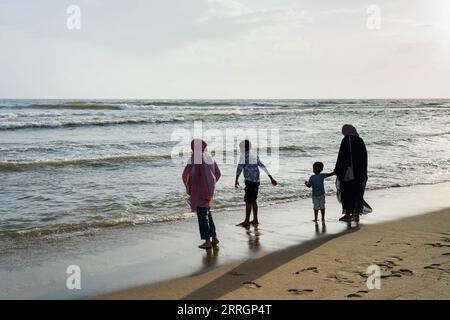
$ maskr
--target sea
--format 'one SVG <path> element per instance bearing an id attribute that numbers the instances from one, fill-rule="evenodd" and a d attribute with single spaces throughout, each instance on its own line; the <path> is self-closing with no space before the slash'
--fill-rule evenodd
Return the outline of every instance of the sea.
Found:
<path id="1" fill-rule="evenodd" d="M 45 238 L 66 237 L 142 224 L 161 224 L 186 219 L 195 219 L 194 214 L 190 212 L 181 176 L 185 163 L 190 156 L 189 144 L 192 137 L 202 137 L 210 145 L 209 149 L 217 159 L 222 175 L 217 185 L 214 208 L 215 215 L 243 205 L 243 188 L 234 188 L 234 182 L 239 152 L 239 132 L 250 137 L 254 150 L 278 182 L 278 186 L 272 186 L 267 176 L 261 172 L 260 205 L 288 202 L 310 197 L 310 190 L 303 185 L 312 173 L 312 166 L 315 161 L 323 161 L 325 173 L 333 170 L 342 137 L 341 128 L 343 124 L 353 124 L 367 145 L 369 159 L 369 172 L 368 189 L 387 189 L 425 184 L 436 184 L 450 181 L 450 100 L 78 100 L 8 100 L 0 100 L 0 239 Z M 326 180 L 327 193 L 332 197 L 335 192 L 334 178 Z"/>

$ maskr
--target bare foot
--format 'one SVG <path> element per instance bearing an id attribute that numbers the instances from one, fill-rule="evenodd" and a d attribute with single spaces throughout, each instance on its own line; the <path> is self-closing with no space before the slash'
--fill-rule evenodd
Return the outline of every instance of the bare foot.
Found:
<path id="1" fill-rule="evenodd" d="M 216 238 L 213 238 L 211 242 L 212 246 L 217 246 L 220 241 Z"/>
<path id="2" fill-rule="evenodd" d="M 259 225 L 259 221 L 255 220 L 257 221 L 251 221 L 250 223 L 254 226 L 255 226 Z"/>
<path id="3" fill-rule="evenodd" d="M 211 242 L 207 242 L 203 243 L 204 244 L 197 246 L 201 249 L 208 249 L 212 248 L 212 246 Z"/>

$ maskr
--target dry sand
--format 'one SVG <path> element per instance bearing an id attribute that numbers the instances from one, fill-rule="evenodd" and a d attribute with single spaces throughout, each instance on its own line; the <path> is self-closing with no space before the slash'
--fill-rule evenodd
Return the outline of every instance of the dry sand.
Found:
<path id="1" fill-rule="evenodd" d="M 97 297 L 101 299 L 450 299 L 450 209 L 380 224 L 353 226 L 345 234 L 324 236 L 306 243 L 268 254 L 262 257 L 219 267 L 206 273 L 139 287 Z M 367 277 L 367 267 L 373 264 L 379 265 L 381 272 L 381 288 L 369 290 L 366 285 Z"/>

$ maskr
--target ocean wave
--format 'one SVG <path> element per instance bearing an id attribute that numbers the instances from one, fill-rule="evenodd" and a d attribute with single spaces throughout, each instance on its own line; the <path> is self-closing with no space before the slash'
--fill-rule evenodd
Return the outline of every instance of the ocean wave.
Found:
<path id="1" fill-rule="evenodd" d="M 46 129 L 69 128 L 91 126 L 101 126 L 128 125 L 148 124 L 167 123 L 181 122 L 185 121 L 185 117 L 176 117 L 169 119 L 159 119 L 155 118 L 147 119 L 138 119 L 116 120 L 88 121 L 77 121 L 41 123 L 37 122 L 29 123 L 14 123 L 10 124 L 6 123 L 0 124 L 0 130 L 10 130 L 33 129 Z"/>
<path id="2" fill-rule="evenodd" d="M 87 109 L 95 109 L 93 110 L 102 109 L 120 109 L 120 106 L 115 105 L 111 104 L 97 103 L 83 103 L 73 102 L 69 102 L 67 103 L 54 105 L 50 104 L 44 105 L 38 104 L 34 104 L 30 106 L 30 108 L 37 109 L 82 109 L 80 110 Z"/>
<path id="3" fill-rule="evenodd" d="M 52 102 L 40 103 L 25 102 L 19 103 L 7 103 L 0 104 L 0 108 L 28 109 L 107 109 L 117 109 L 140 108 L 148 108 L 164 106 L 172 107 L 206 107 L 211 106 L 215 107 L 220 106 L 226 107 L 233 106 L 252 105 L 252 103 L 246 103 L 241 100 L 171 100 L 135 101 L 120 100 L 112 102 L 82 101 L 73 101 L 58 103 L 59 102 L 51 103 Z M 270 105 L 277 106 L 275 103 L 265 103 L 270 106 Z"/>
<path id="4" fill-rule="evenodd" d="M 307 152 L 307 151 L 304 147 L 296 145 L 284 145 L 286 146 L 281 146 L 279 147 L 279 151 L 294 151 Z"/>
<path id="5" fill-rule="evenodd" d="M 157 111 L 149 113 L 140 113 L 139 108 L 148 108 L 136 105 L 119 104 L 121 105 L 114 105 L 114 109 L 119 110 L 128 109 L 137 109 L 138 111 L 134 112 L 130 112 L 125 115 L 104 113 L 100 114 L 81 114 L 81 116 L 70 114 L 71 119 L 61 114 L 51 114 L 35 115 L 31 113 L 27 115 L 10 113 L 10 112 L 0 115 L 0 130 L 41 129 L 76 128 L 80 127 L 97 126 L 136 125 L 173 123 L 188 122 L 200 120 L 207 121 L 220 121 L 231 122 L 249 117 L 262 120 L 269 117 L 280 117 L 289 115 L 291 120 L 295 117 L 307 116 L 308 114 L 325 116 L 325 114 L 342 114 L 341 108 L 323 108 L 319 111 L 316 106 L 311 105 L 305 106 L 269 108 L 256 109 L 244 108 L 217 110 L 210 109 L 206 110 L 191 110 L 191 112 L 167 112 Z M 361 116 L 376 113 L 381 111 L 386 112 L 395 111 L 401 108 L 405 108 L 405 112 L 401 112 L 401 117 L 412 110 L 416 113 L 424 108 L 416 108 L 396 106 L 392 107 L 388 107 L 371 107 L 371 109 L 355 107 L 347 108 L 345 112 L 348 114 L 361 114 Z M 26 119 L 22 121 L 15 121 L 16 116 Z M 400 113 L 397 113 L 392 116 L 400 115 Z M 428 115 L 430 110 L 426 110 Z"/>
<path id="6" fill-rule="evenodd" d="M 437 106 L 435 107 L 449 106 L 450 100 L 364 100 L 352 99 L 348 100 L 344 99 L 331 100 L 285 99 L 276 100 L 276 99 L 259 100 L 247 99 L 235 99 L 201 100 L 169 99 L 167 100 L 86 100 L 82 101 L 58 100 L 6 100 L 0 101 L 0 108 L 12 108 L 19 109 L 23 108 L 40 109 L 115 109 L 167 107 L 250 107 L 273 107 L 277 108 L 290 107 L 318 107 L 341 106 L 384 107 L 399 107 L 414 108 L 422 106 Z"/>
<path id="7" fill-rule="evenodd" d="M 156 100 L 154 101 L 146 102 L 141 104 L 148 106 L 171 106 L 194 107 L 217 106 L 225 106 L 223 107 L 232 106 L 237 106 L 242 104 L 242 101 L 236 100 L 237 101 L 229 100 L 173 100 Z"/>
<path id="8" fill-rule="evenodd" d="M 430 106 L 448 106 L 448 101 L 434 101 L 430 102 L 422 102 L 421 105 Z"/>
<path id="9" fill-rule="evenodd" d="M 162 160 L 171 160 L 171 154 L 154 154 L 123 155 L 112 155 L 96 158 L 62 159 L 64 160 L 47 160 L 26 162 L 8 161 L 0 161 L 0 170 L 7 171 L 21 170 L 41 168 L 63 167 L 68 166 L 95 166 L 107 164 L 122 163 L 134 161 L 135 162 L 139 161 Z"/>
<path id="10" fill-rule="evenodd" d="M 201 120 L 206 121 L 231 121 L 241 117 L 250 116 L 253 118 L 260 117 L 264 117 L 282 115 L 294 112 L 287 110 L 282 110 L 274 111 L 270 110 L 262 112 L 251 112 L 248 110 L 244 112 L 240 110 L 232 110 L 234 111 L 222 112 L 196 113 L 172 116 L 165 114 L 156 114 L 149 117 L 145 117 L 130 119 L 116 119 L 94 120 L 70 121 L 62 121 L 58 120 L 47 122 L 8 122 L 0 123 L 0 130 L 42 129 L 74 128 L 78 127 L 97 126 L 133 125 L 153 124 L 176 123 Z"/>
<path id="11" fill-rule="evenodd" d="M 8 171 L 29 170 L 43 168 L 50 168 L 72 166 L 96 166 L 109 165 L 119 163 L 164 160 L 171 160 L 173 155 L 170 153 L 144 153 L 140 154 L 111 155 L 89 158 L 65 159 L 38 160 L 32 161 L 26 161 L 8 160 L 0 161 L 0 171 Z M 308 151 L 300 146 L 290 145 L 288 146 L 281 146 L 278 148 L 278 152 L 308 153 Z M 35 146 L 18 149 L 22 152 L 53 152 L 57 150 L 53 148 Z M 229 150 L 214 150 L 216 157 L 225 156 L 234 156 L 235 153 L 240 151 L 236 149 Z M 268 148 L 258 148 L 259 153 L 268 151 Z M 167 145 L 175 143 L 167 141 L 157 145 Z M 180 160 L 177 154 L 176 156 L 176 161 Z M 14 149 L 9 149 L 9 151 L 19 151 Z M 89 146 L 92 148 L 96 148 L 98 146 Z M 85 145 L 81 145 L 82 147 L 86 147 Z M 183 161 L 186 159 L 183 156 Z"/>
<path id="12" fill-rule="evenodd" d="M 77 102 L 67 102 L 59 104 L 45 103 L 27 103 L 15 105 L 1 105 L 0 107 L 6 108 L 17 109 L 73 109 L 78 110 L 91 109 L 96 110 L 101 109 L 118 109 L 122 108 L 119 105 L 102 103 Z"/>
<path id="13" fill-rule="evenodd" d="M 95 232 L 102 229 L 108 228 L 132 226 L 155 223 L 162 223 L 173 222 L 187 219 L 194 216 L 194 214 L 190 212 L 186 213 L 182 213 L 169 215 L 149 215 L 151 214 L 131 217 L 111 218 L 107 218 L 90 221 L 86 221 L 78 223 L 68 223 L 60 224 L 44 227 L 37 227 L 26 229 L 0 231 L 0 237 L 18 238 L 19 237 L 69 237 L 75 235 L 83 235 Z"/>
<path id="14" fill-rule="evenodd" d="M 2 113 L 4 114 L 0 114 L 0 118 L 13 119 L 17 118 L 18 116 L 17 114 L 13 113 Z"/>

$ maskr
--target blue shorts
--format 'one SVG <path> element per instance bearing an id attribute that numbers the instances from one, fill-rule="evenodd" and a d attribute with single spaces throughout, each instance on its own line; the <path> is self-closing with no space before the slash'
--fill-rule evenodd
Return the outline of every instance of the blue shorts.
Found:
<path id="1" fill-rule="evenodd" d="M 325 196 L 324 194 L 320 196 L 313 196 L 312 199 L 313 205 L 313 209 L 316 210 L 325 209 Z"/>

